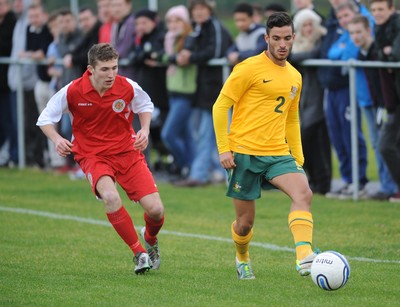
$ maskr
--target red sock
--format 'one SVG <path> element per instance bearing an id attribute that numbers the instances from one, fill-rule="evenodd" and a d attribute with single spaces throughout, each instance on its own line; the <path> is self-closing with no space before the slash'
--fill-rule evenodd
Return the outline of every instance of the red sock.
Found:
<path id="1" fill-rule="evenodd" d="M 135 255 L 139 252 L 145 252 L 145 250 L 141 245 L 134 227 L 133 222 L 129 214 L 123 206 L 118 210 L 111 213 L 107 213 L 107 217 L 114 228 L 119 235 L 131 249 Z"/>
<path id="2" fill-rule="evenodd" d="M 152 245 L 156 243 L 157 239 L 156 237 L 164 223 L 164 216 L 158 221 L 156 221 L 151 218 L 145 213 L 144 215 L 144 219 L 146 224 L 145 238 L 146 242 Z"/>

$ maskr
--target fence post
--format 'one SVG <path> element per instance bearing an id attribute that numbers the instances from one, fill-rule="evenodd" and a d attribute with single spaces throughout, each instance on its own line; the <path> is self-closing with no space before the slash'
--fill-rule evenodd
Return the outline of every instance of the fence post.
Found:
<path id="1" fill-rule="evenodd" d="M 18 163 L 19 169 L 24 169 L 26 165 L 25 154 L 25 137 L 24 106 L 24 94 L 22 76 L 22 64 L 17 62 L 17 78 L 18 82 L 17 87 L 17 109 L 18 143 Z"/>
<path id="2" fill-rule="evenodd" d="M 349 80 L 350 100 L 351 132 L 351 159 L 352 171 L 353 193 L 353 200 L 359 200 L 359 162 L 358 155 L 359 157 L 358 148 L 358 122 L 357 111 L 356 86 L 356 68 L 354 65 L 354 60 L 349 60 Z"/>

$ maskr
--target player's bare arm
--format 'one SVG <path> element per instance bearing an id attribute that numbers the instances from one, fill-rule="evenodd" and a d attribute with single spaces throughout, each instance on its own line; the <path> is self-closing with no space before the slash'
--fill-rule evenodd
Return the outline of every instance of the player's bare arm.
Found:
<path id="1" fill-rule="evenodd" d="M 48 125 L 40 126 L 40 127 L 43 132 L 55 145 L 56 150 L 59 155 L 63 157 L 65 157 L 70 154 L 72 153 L 72 148 L 73 144 L 69 141 L 61 136 L 56 130 L 54 126 L 55 125 L 49 124 Z"/>
<path id="2" fill-rule="evenodd" d="M 138 114 L 141 125 L 141 129 L 137 132 L 136 136 L 136 140 L 134 146 L 136 150 L 142 151 L 146 149 L 148 145 L 148 140 L 150 128 L 151 117 L 151 113 L 149 112 L 144 112 Z"/>

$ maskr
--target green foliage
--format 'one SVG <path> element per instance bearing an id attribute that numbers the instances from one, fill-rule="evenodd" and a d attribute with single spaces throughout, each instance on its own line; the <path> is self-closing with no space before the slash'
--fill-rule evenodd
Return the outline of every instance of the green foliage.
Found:
<path id="1" fill-rule="evenodd" d="M 167 211 L 164 230 L 159 236 L 162 259 L 161 269 L 142 276 L 133 275 L 132 254 L 107 223 L 102 203 L 95 200 L 86 181 L 70 181 L 67 177 L 30 170 L 22 171 L 1 169 L 0 179 L 0 306 L 38 305 L 43 306 L 84 306 L 88 305 L 135 306 L 356 306 L 398 306 L 398 277 L 400 273 L 400 225 L 398 221 L 399 204 L 364 201 L 359 202 L 331 200 L 316 196 L 313 205 L 315 227 L 314 244 L 323 250 L 332 249 L 347 255 L 351 268 L 351 276 L 345 288 L 334 292 L 326 292 L 316 287 L 310 279 L 298 276 L 294 267 L 295 257 L 293 251 L 271 250 L 255 244 L 251 247 L 253 266 L 257 279 L 253 281 L 237 281 L 234 265 L 234 247 L 230 240 L 230 225 L 235 217 L 230 199 L 226 198 L 224 186 L 178 189 L 166 184 L 158 185 Z M 287 226 L 287 216 L 290 203 L 287 197 L 279 192 L 265 192 L 257 205 L 254 242 L 267 243 L 282 247 L 293 247 L 293 241 Z M 124 195 L 123 200 L 137 227 L 143 224 L 143 211 L 136 205 L 131 205 Z M 18 208 L 61 215 L 62 219 L 31 214 L 4 211 L 8 208 Z M 100 224 L 92 224 L 66 219 L 65 215 L 96 220 Z M 194 237 L 190 234 L 209 235 L 209 239 Z M 368 261 L 358 261 L 357 256 L 372 259 Z M 373 260 L 388 260 L 389 262 L 373 262 Z"/>

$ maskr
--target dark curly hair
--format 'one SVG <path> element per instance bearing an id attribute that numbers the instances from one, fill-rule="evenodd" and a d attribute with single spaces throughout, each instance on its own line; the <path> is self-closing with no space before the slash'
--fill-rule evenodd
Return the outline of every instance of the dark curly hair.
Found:
<path id="1" fill-rule="evenodd" d="M 291 26 L 293 33 L 294 31 L 294 27 L 292 19 L 287 12 L 274 12 L 274 13 L 270 15 L 266 23 L 266 29 L 268 36 L 269 34 L 271 29 L 275 27 L 279 27 L 280 28 L 286 26 Z"/>

